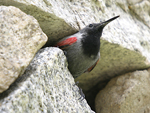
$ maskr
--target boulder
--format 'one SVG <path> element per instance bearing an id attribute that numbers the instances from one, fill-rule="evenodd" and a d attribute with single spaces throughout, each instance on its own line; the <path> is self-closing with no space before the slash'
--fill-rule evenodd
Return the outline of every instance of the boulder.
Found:
<path id="1" fill-rule="evenodd" d="M 38 21 L 42 29 L 47 35 L 49 37 L 48 41 L 45 46 L 51 46 L 57 41 L 65 36 L 72 34 L 76 32 L 80 29 L 91 23 L 94 23 L 106 20 L 116 15 L 120 15 L 120 18 L 112 22 L 108 25 L 104 29 L 101 42 L 102 42 L 101 47 L 101 60 L 96 67 L 92 72 L 93 73 L 84 74 L 76 80 L 80 82 L 81 87 L 86 91 L 88 91 L 92 88 L 99 84 L 99 82 L 109 79 L 117 75 L 119 75 L 125 72 L 129 72 L 138 69 L 144 69 L 150 67 L 150 42 L 148 38 L 150 34 L 148 26 L 147 26 L 137 17 L 135 13 L 130 13 L 132 12 L 129 6 L 139 6 L 138 12 L 142 11 L 149 2 L 141 1 L 143 2 L 133 0 L 129 1 L 129 0 L 124 1 L 120 0 L 115 1 L 109 0 L 98 1 L 90 0 L 85 0 L 79 1 L 73 0 L 67 1 L 69 0 L 57 0 L 53 1 L 45 0 L 44 1 L 40 0 L 35 0 L 37 1 L 31 0 L 32 1 L 24 0 L 23 1 L 17 0 L 6 0 L 0 2 L 0 4 L 5 5 L 11 5 L 15 6 L 19 8 L 26 13 L 31 15 L 35 17 Z M 149 16 L 149 6 L 145 13 L 145 18 Z M 115 54 L 107 55 L 111 52 Z M 127 66 L 131 66 L 131 68 L 127 68 Z M 124 57 L 126 58 L 122 58 L 122 54 Z M 121 61 L 121 64 L 118 63 Z M 132 56 L 136 56 L 135 58 Z M 111 66 L 113 67 L 111 70 Z"/>
<path id="2" fill-rule="evenodd" d="M 80 82 L 78 83 L 85 93 L 89 103 L 94 104 L 94 100 L 96 95 L 99 91 L 101 89 L 105 86 L 110 79 L 118 75 L 141 69 L 146 69 L 150 67 L 150 39 L 148 38 L 150 35 L 149 22 L 150 24 L 149 17 L 149 13 L 150 5 L 149 1 L 145 0 L 118 0 L 114 1 L 110 0 L 57 0 L 29 0 L 4 0 L 0 2 L 1 5 L 12 5 L 19 8 L 24 12 L 33 16 L 37 19 L 42 29 L 47 35 L 49 37 L 48 41 L 45 46 L 51 46 L 60 39 L 66 36 L 74 33 L 91 23 L 95 23 L 106 20 L 117 15 L 120 15 L 120 17 L 106 26 L 102 34 L 100 51 L 101 53 L 101 58 L 99 62 L 92 72 L 83 74 L 75 80 Z"/>
<path id="3" fill-rule="evenodd" d="M 95 100 L 96 106 L 96 113 L 150 113 L 150 92 L 149 88 L 150 86 L 150 69 L 147 70 L 139 71 L 137 71 L 128 73 L 112 79 L 106 86 L 104 89 L 99 92 Z"/>
<path id="4" fill-rule="evenodd" d="M 66 58 L 64 54 L 60 49 L 56 48 L 48 47 L 50 48 L 45 48 L 40 50 L 36 55 L 30 64 L 27 68 L 24 74 L 13 83 L 9 89 L 1 94 L 0 95 L 0 113 L 94 113 L 89 106 L 84 98 L 80 95 L 80 91 L 78 87 L 76 85 L 74 81 L 74 79 L 68 70 Z"/>
<path id="5" fill-rule="evenodd" d="M 4 91 L 9 88 L 9 87 L 18 77 L 22 75 L 26 68 L 29 64 L 33 58 L 36 52 L 45 44 L 47 40 L 47 36 L 43 33 L 36 19 L 33 17 L 26 14 L 19 9 L 11 6 L 8 7 L 4 6 L 0 6 L 0 93 Z"/>

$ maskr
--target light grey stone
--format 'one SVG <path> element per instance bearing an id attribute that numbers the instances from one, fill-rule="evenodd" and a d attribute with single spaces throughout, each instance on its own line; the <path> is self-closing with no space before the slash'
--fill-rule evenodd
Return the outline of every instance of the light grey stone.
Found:
<path id="1" fill-rule="evenodd" d="M 100 91 L 97 96 L 95 101 L 96 105 L 96 113 L 150 113 L 150 88 L 149 90 L 150 84 L 150 69 L 146 70 L 133 72 L 122 75 L 118 77 L 112 79 L 103 90 Z"/>
<path id="2" fill-rule="evenodd" d="M 0 113 L 94 113 L 90 108 L 85 99 L 82 98 L 79 92 L 79 88 L 75 85 L 74 79 L 68 70 L 66 58 L 64 54 L 60 49 L 56 48 L 52 48 L 48 47 L 50 48 L 45 48 L 41 50 L 37 53 L 35 57 L 27 68 L 24 74 L 11 86 L 9 90 L 0 95 L 1 99 L 0 100 Z"/>
<path id="3" fill-rule="evenodd" d="M 22 75 L 25 69 L 33 58 L 36 52 L 45 44 L 47 40 L 47 36 L 43 33 L 36 20 L 31 16 L 27 15 L 24 13 L 19 9 L 11 6 L 9 7 L 4 6 L 0 6 L 0 93 L 7 89 L 8 89 L 9 85 L 13 83 L 16 79 L 17 77 Z"/>
<path id="4" fill-rule="evenodd" d="M 149 67 L 150 67 L 150 30 L 148 26 L 146 25 L 149 24 L 150 26 L 149 22 L 144 22 L 136 16 L 137 13 L 133 13 L 132 12 L 128 6 L 130 6 L 128 2 L 125 0 L 99 0 L 101 1 L 97 1 L 100 5 L 93 7 L 93 8 L 95 12 L 95 18 L 100 18 L 101 20 L 105 20 L 114 16 L 115 15 L 120 15 L 120 17 L 116 20 L 112 22 L 107 26 L 104 28 L 101 42 L 102 42 L 100 50 L 101 52 L 101 58 L 99 62 L 92 72 L 83 74 L 81 77 L 77 78 L 78 81 L 80 81 L 81 86 L 87 93 L 92 88 L 96 86 L 100 86 L 102 84 L 98 84 L 104 81 L 108 80 L 113 77 L 127 72 L 134 71 L 138 69 L 145 69 Z M 146 18 L 150 21 L 148 12 L 150 7 L 147 5 L 149 5 L 149 1 L 145 1 L 143 0 L 142 2 L 138 2 L 138 3 L 132 6 L 134 11 L 138 11 L 138 14 L 142 16 L 142 18 Z M 103 10 L 103 14 L 101 14 L 102 12 Z M 84 22 L 87 20 L 83 20 Z"/>
<path id="5" fill-rule="evenodd" d="M 127 3 L 123 4 L 124 3 L 120 0 L 117 1 L 120 1 L 120 5 L 121 5 L 123 9 L 126 9 L 126 12 L 131 13 L 133 17 L 137 18 L 138 20 L 142 22 L 147 26 L 148 26 L 149 29 L 150 27 L 150 17 L 149 13 L 150 9 L 150 1 L 148 0 L 127 0 Z"/>
<path id="6" fill-rule="evenodd" d="M 139 3 L 143 1 L 144 0 L 127 0 L 127 3 L 131 5 L 139 4 Z"/>
<path id="7" fill-rule="evenodd" d="M 74 27 L 79 30 L 81 28 L 85 27 L 87 24 L 95 22 L 103 21 L 114 16 L 115 15 L 120 15 L 120 18 L 109 24 L 105 29 L 103 35 L 103 39 L 104 39 L 112 43 L 115 43 L 120 45 L 131 50 L 136 50 L 140 51 L 143 55 L 147 57 L 148 61 L 150 61 L 149 52 L 147 53 L 149 45 L 149 39 L 146 38 L 148 37 L 150 33 L 147 27 L 141 22 L 137 19 L 132 17 L 134 14 L 131 16 L 129 10 L 127 1 L 118 0 L 114 1 L 110 0 L 103 0 L 98 1 L 90 0 L 69 0 L 71 1 L 65 0 L 57 0 L 53 1 L 49 0 L 36 0 L 38 1 L 32 0 L 12 0 L 10 3 L 10 0 L 6 0 L 1 2 L 1 4 L 8 5 L 14 5 L 18 7 L 28 14 L 29 13 L 34 15 L 33 12 L 37 15 L 39 15 L 44 16 L 42 15 L 42 11 L 47 12 L 65 20 L 68 24 Z M 54 20 L 51 25 L 51 26 L 42 27 L 43 30 L 46 29 L 50 32 L 52 31 L 48 30 L 48 29 L 52 28 L 56 30 Z M 40 24 L 41 26 L 47 24 L 51 23 L 48 16 L 46 18 L 44 15 L 46 21 Z M 147 47 L 143 49 L 142 44 L 141 46 L 141 41 L 147 42 Z M 143 8 L 147 8 L 147 11 L 149 7 L 145 7 L 144 6 L 137 10 L 145 11 L 144 10 Z M 147 4 L 150 2 L 148 1 L 142 1 L 144 2 L 139 2 L 137 3 Z M 39 17 L 34 17 L 40 20 L 39 21 L 41 23 L 40 18 L 43 22 L 42 17 L 37 16 Z M 149 18 L 149 17 L 148 13 L 144 14 Z M 33 11 L 34 12 L 29 11 L 30 7 Z M 64 25 L 62 29 L 66 29 Z M 35 10 L 35 6 L 38 10 L 35 11 Z M 122 11 L 126 9 L 126 12 Z M 22 4 L 21 6 L 18 4 Z"/>
<path id="8" fill-rule="evenodd" d="M 68 24 L 64 21 L 64 19 L 59 16 L 56 15 L 54 11 L 55 10 L 57 9 L 59 5 L 53 7 L 50 3 L 54 1 L 40 0 L 2 0 L 2 1 L 0 0 L 0 5 L 12 5 L 19 8 L 24 12 L 27 14 L 31 15 L 35 18 L 36 18 L 39 23 L 41 28 L 42 28 L 43 32 L 49 37 L 47 42 L 46 45 L 47 46 L 53 45 L 59 39 L 68 35 L 70 35 L 78 31 L 74 28 L 73 28 Z M 63 2 L 58 1 L 61 3 Z M 69 15 L 68 19 L 70 17 Z"/>
<path id="9" fill-rule="evenodd" d="M 67 25 L 62 25 L 65 24 L 61 19 L 65 20 L 68 24 L 75 28 L 79 30 L 80 29 L 91 23 L 102 21 L 103 21 L 112 17 L 115 15 L 120 15 L 120 18 L 119 18 L 108 25 L 105 29 L 103 33 L 103 39 L 104 39 L 112 43 L 118 44 L 128 49 L 136 51 L 138 50 L 143 56 L 145 56 L 148 61 L 150 61 L 150 53 L 149 51 L 150 39 L 146 38 L 150 35 L 149 29 L 146 25 L 139 21 L 139 18 L 131 18 L 137 14 L 130 14 L 129 1 L 123 0 L 125 1 L 119 0 L 114 1 L 110 0 L 101 0 L 97 1 L 91 0 L 69 0 L 71 1 L 65 0 L 52 0 L 36 0 L 38 1 L 32 0 L 10 0 L 4 0 L 6 1 L 1 1 L 0 4 L 5 5 L 13 5 L 20 8 L 22 10 L 28 14 L 30 14 L 36 18 L 40 24 L 40 25 L 45 33 L 52 39 L 53 35 L 58 36 L 57 34 L 62 31 L 65 33 L 65 31 L 72 32 L 68 30 L 70 29 L 71 31 L 71 27 L 67 27 Z M 141 2 L 140 0 L 136 1 L 132 0 L 130 2 L 135 5 L 135 9 L 139 9 L 136 11 L 139 16 L 141 12 L 141 17 L 144 13 L 144 18 L 149 18 L 149 13 L 148 15 L 149 9 L 149 1 L 145 0 Z M 144 22 L 149 25 L 147 22 Z M 144 12 L 146 10 L 145 14 Z M 137 4 L 137 8 L 136 7 Z"/>
<path id="10" fill-rule="evenodd" d="M 123 54 L 126 59 L 122 64 L 129 65 L 134 68 L 131 70 L 140 69 L 146 68 L 150 66 L 150 38 L 146 38 L 150 36 L 150 31 L 148 27 L 144 24 L 140 22 L 138 18 L 133 18 L 128 7 L 129 3 L 128 1 L 116 0 L 117 1 L 107 0 L 98 0 L 100 1 L 91 0 L 53 0 L 10 0 L 0 1 L 0 4 L 5 5 L 13 5 L 20 8 L 23 11 L 35 17 L 38 21 L 43 31 L 48 35 L 50 42 L 47 44 L 51 45 L 53 41 L 54 43 L 58 38 L 62 38 L 66 35 L 70 33 L 74 33 L 76 31 L 72 28 L 76 28 L 78 30 L 84 27 L 90 23 L 93 23 L 106 20 L 116 15 L 120 15 L 120 18 L 112 22 L 106 26 L 103 32 L 102 39 L 106 41 L 111 43 L 104 43 L 101 45 L 101 49 L 104 44 L 108 44 L 104 47 L 108 46 L 106 50 L 102 52 L 101 57 L 102 61 L 115 61 L 111 64 L 108 62 L 99 62 L 97 68 L 92 71 L 93 73 L 82 75 L 78 80 L 81 84 L 85 86 L 89 86 L 89 88 L 85 87 L 82 89 L 88 90 L 102 80 L 103 76 L 109 79 L 113 77 L 117 74 L 120 74 L 120 71 L 124 71 L 124 66 L 120 64 L 119 65 L 122 68 L 117 72 L 118 67 L 118 62 L 122 59 Z M 109 51 L 112 44 L 118 44 L 119 46 L 114 49 L 113 53 L 122 54 L 122 55 L 115 56 L 114 55 L 108 56 Z M 141 63 L 136 65 L 135 58 L 133 59 L 132 55 L 139 56 L 136 61 Z M 121 51 L 124 47 L 128 53 L 127 54 Z M 110 70 L 109 64 L 113 65 L 111 71 Z M 140 1 L 137 2 L 131 1 L 136 4 L 141 3 Z M 132 69 L 129 67 L 126 71 L 128 72 Z M 111 73 L 107 74 L 103 69 Z M 106 68 L 101 69 L 99 65 Z M 132 56 L 130 58 L 130 51 Z M 68 27 L 69 24 L 72 27 Z M 143 10 L 142 7 L 141 5 L 141 10 Z M 96 81 L 93 82 L 93 80 L 98 80 Z M 86 76 L 86 81 L 84 80 Z M 88 84 L 92 82 L 93 84 Z M 115 72 L 112 70 L 116 70 Z"/>
<path id="11" fill-rule="evenodd" d="M 49 37 L 50 41 L 47 45 L 52 45 L 57 39 L 62 38 L 67 35 L 72 34 L 76 31 L 72 28 L 76 28 L 78 30 L 84 27 L 89 24 L 106 20 L 116 15 L 120 15 L 120 17 L 106 26 L 103 32 L 101 43 L 101 58 L 99 62 L 92 72 L 84 74 L 75 80 L 79 81 L 80 85 L 85 92 L 86 93 L 90 93 L 91 97 L 94 99 L 92 88 L 98 92 L 102 85 L 101 83 L 109 80 L 115 76 L 118 75 L 139 69 L 144 69 L 150 67 L 150 40 L 149 35 L 150 37 L 149 20 L 149 0 L 35 0 L 4 0 L 0 2 L 0 4 L 5 5 L 13 5 L 20 8 L 24 12 L 33 16 L 37 19 L 40 25 L 43 30 Z"/>

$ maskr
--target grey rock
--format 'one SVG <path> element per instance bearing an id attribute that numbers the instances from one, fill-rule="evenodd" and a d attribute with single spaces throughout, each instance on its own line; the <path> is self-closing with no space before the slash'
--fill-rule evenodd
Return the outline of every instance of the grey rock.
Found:
<path id="1" fill-rule="evenodd" d="M 123 9 L 126 9 L 126 12 L 131 13 L 133 17 L 137 18 L 137 19 L 143 23 L 148 27 L 150 28 L 150 18 L 149 14 L 150 8 L 150 1 L 148 0 L 127 0 L 127 3 L 125 4 L 124 5 L 122 1 L 120 1 L 120 5 L 121 5 Z"/>
<path id="2" fill-rule="evenodd" d="M 59 4 L 58 5 L 53 7 L 54 6 L 50 3 L 53 1 L 45 0 L 12 0 L 0 0 L 0 5 L 5 5 L 12 6 L 12 5 L 19 8 L 24 12 L 29 15 L 31 15 L 35 18 L 36 18 L 42 29 L 45 34 L 49 37 L 47 42 L 45 46 L 49 46 L 53 45 L 57 41 L 62 38 L 66 36 L 70 35 L 76 32 L 77 32 L 77 30 L 64 21 L 65 20 L 61 17 L 57 15 L 56 15 L 54 11 L 58 8 Z M 59 1 L 57 1 L 61 3 L 63 2 Z"/>
<path id="3" fill-rule="evenodd" d="M 84 91 L 92 93 L 91 89 L 94 88 L 100 89 L 97 87 L 101 86 L 103 81 L 107 81 L 114 77 L 114 76 L 122 74 L 140 69 L 145 69 L 150 67 L 150 31 L 149 27 L 147 27 L 148 22 L 144 22 L 136 16 L 137 13 L 132 13 L 132 12 L 129 8 L 129 3 L 125 0 L 118 0 L 114 1 L 110 0 L 105 0 L 101 1 L 97 2 L 99 2 L 94 4 L 100 4 L 92 7 L 95 12 L 95 18 L 99 18 L 102 20 L 107 19 L 113 16 L 114 15 L 120 15 L 120 17 L 116 20 L 111 23 L 107 26 L 105 28 L 102 35 L 102 39 L 101 42 L 102 42 L 100 50 L 101 52 L 101 58 L 99 62 L 92 72 L 83 74 L 83 75 L 78 78 L 77 77 L 77 81 L 80 81 L 80 84 Z M 150 1 L 142 1 L 144 2 L 139 2 L 134 6 L 140 6 L 138 7 L 133 7 L 134 10 L 139 12 L 138 13 L 139 16 L 140 14 L 143 18 L 147 18 L 150 21 L 148 11 L 150 7 L 148 6 L 148 2 Z M 103 14 L 101 14 L 102 12 L 103 10 Z M 142 5 L 137 5 L 140 4 Z M 147 8 L 146 10 L 144 9 Z M 82 20 L 85 21 L 87 20 Z"/>
<path id="4" fill-rule="evenodd" d="M 146 38 L 150 36 L 149 28 L 145 24 L 141 23 L 137 17 L 133 18 L 134 14 L 131 16 L 130 10 L 128 6 L 130 4 L 136 4 L 141 3 L 139 0 L 136 2 L 133 0 L 129 3 L 129 1 L 125 1 L 119 0 L 115 1 L 109 0 L 98 1 L 90 0 L 69 0 L 71 1 L 65 0 L 57 0 L 53 1 L 47 0 L 35 0 L 37 1 L 31 0 L 6 0 L 0 2 L 0 4 L 5 5 L 13 5 L 19 8 L 26 13 L 31 15 L 35 17 L 38 21 L 40 25 L 43 30 L 48 36 L 50 41 L 47 45 L 52 45 L 56 41 L 61 38 L 65 36 L 75 32 L 74 27 L 78 30 L 84 27 L 90 23 L 92 23 L 106 20 L 116 15 L 120 15 L 120 18 L 119 18 L 108 25 L 104 30 L 102 37 L 102 43 L 101 48 L 102 52 L 101 57 L 102 61 L 107 61 L 105 62 L 99 62 L 96 69 L 93 70 L 92 73 L 82 75 L 81 77 L 77 79 L 80 83 L 82 87 L 86 92 L 96 85 L 101 81 L 109 79 L 115 76 L 120 74 L 120 72 L 125 73 L 124 72 L 129 72 L 138 69 L 142 69 L 150 67 L 150 38 Z M 115 55 L 108 55 L 111 48 L 111 45 L 115 47 L 113 52 Z M 121 51 L 123 46 L 128 53 Z M 122 61 L 122 54 L 126 59 Z M 103 52 L 102 48 L 107 47 Z M 114 68 L 110 69 L 109 64 Z M 146 13 L 146 18 L 150 16 Z M 133 55 L 138 56 L 138 57 L 133 58 Z M 131 66 L 133 68 L 127 68 L 127 66 Z M 118 72 L 118 66 L 121 67 Z M 141 6 L 142 11 L 144 7 Z M 112 60 L 114 62 L 108 62 Z M 121 61 L 122 63 L 118 63 Z M 86 76 L 86 81 L 85 79 Z"/>
<path id="5" fill-rule="evenodd" d="M 143 1 L 144 0 L 127 0 L 127 3 L 131 5 L 139 4 L 139 3 Z"/>
<path id="6" fill-rule="evenodd" d="M 150 84 L 150 69 L 146 70 L 133 72 L 122 75 L 118 77 L 112 79 L 103 90 L 100 91 L 97 96 L 95 101 L 96 105 L 96 113 L 150 113 L 150 88 L 149 90 Z"/>
<path id="7" fill-rule="evenodd" d="M 91 95 L 91 100 L 94 100 L 93 91 L 96 91 L 95 94 L 103 87 L 104 87 L 108 80 L 118 75 L 129 72 L 134 71 L 138 69 L 144 69 L 150 67 L 150 40 L 149 35 L 150 37 L 149 20 L 149 0 L 62 0 L 18 0 L 4 0 L 0 2 L 0 4 L 5 5 L 11 5 L 15 6 L 19 8 L 26 13 L 31 15 L 35 17 L 38 21 L 43 30 L 48 36 L 51 41 L 46 45 L 52 45 L 56 41 L 61 38 L 67 35 L 75 33 L 74 27 L 78 30 L 81 29 L 90 23 L 93 23 L 106 20 L 116 15 L 120 15 L 120 18 L 114 21 L 105 27 L 102 37 L 101 51 L 101 58 L 98 64 L 91 73 L 87 73 L 83 75 L 76 79 L 81 84 L 79 84 L 87 95 Z"/>
<path id="8" fill-rule="evenodd" d="M 38 22 L 31 16 L 27 15 L 24 13 L 19 9 L 11 6 L 9 7 L 4 6 L 0 6 L 0 93 L 9 88 L 10 84 L 12 84 L 16 79 L 17 77 L 22 75 L 25 69 L 33 58 L 36 52 L 45 44 L 47 40 L 47 36 L 44 34 L 39 26 Z"/>
<path id="9" fill-rule="evenodd" d="M 64 54 L 60 49 L 56 48 L 44 48 L 37 53 L 35 57 L 27 68 L 24 74 L 11 86 L 9 90 L 0 95 L 1 99 L 0 100 L 0 113 L 94 113 L 90 108 L 85 99 L 81 98 L 81 96 L 79 92 L 79 88 L 75 85 L 74 79 L 68 70 L 66 58 Z"/>

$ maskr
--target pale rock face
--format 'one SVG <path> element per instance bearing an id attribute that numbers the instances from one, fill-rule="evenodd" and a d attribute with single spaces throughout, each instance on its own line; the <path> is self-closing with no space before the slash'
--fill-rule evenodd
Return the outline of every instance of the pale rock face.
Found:
<path id="1" fill-rule="evenodd" d="M 147 26 L 150 28 L 150 13 L 149 15 L 150 9 L 150 1 L 148 0 L 127 0 L 126 4 L 122 4 L 124 3 L 121 1 L 119 2 L 123 9 L 124 11 L 126 8 L 126 11 L 132 13 L 132 16 L 135 17 L 142 22 Z"/>
<path id="2" fill-rule="evenodd" d="M 75 28 L 78 30 L 82 28 L 91 23 L 93 23 L 106 20 L 116 15 L 120 15 L 120 17 L 105 27 L 102 36 L 100 54 L 101 52 L 101 58 L 99 62 L 92 72 L 84 74 L 75 80 L 79 81 L 80 85 L 85 92 L 93 98 L 90 100 L 94 100 L 93 90 L 97 89 L 97 93 L 100 90 L 99 85 L 101 88 L 103 82 L 107 83 L 106 80 L 109 80 L 115 76 L 140 69 L 145 69 L 150 67 L 150 28 L 149 30 L 150 25 L 149 21 L 150 15 L 149 17 L 150 4 L 149 0 L 1 0 L 0 5 L 12 5 L 19 8 L 26 13 L 31 15 L 37 19 L 42 29 L 47 35 L 49 38 L 47 45 L 51 45 L 59 39 L 76 32 Z"/>
<path id="3" fill-rule="evenodd" d="M 51 45 L 59 39 L 67 35 L 72 34 L 77 31 L 72 28 L 81 29 L 90 23 L 94 23 L 106 20 L 116 15 L 120 15 L 120 17 L 105 27 L 104 31 L 102 36 L 101 55 L 102 56 L 100 61 L 96 67 L 92 72 L 93 73 L 84 74 L 79 78 L 77 79 L 83 87 L 82 88 L 87 91 L 92 87 L 96 85 L 101 81 L 112 78 L 117 74 L 117 75 L 124 71 L 127 72 L 132 71 L 138 69 L 144 69 L 150 66 L 150 39 L 146 37 L 150 37 L 150 32 L 149 28 L 142 23 L 141 19 L 135 17 L 134 12 L 132 15 L 131 5 L 139 8 L 133 8 L 138 11 L 137 14 L 144 13 L 144 19 L 145 18 L 149 18 L 149 8 L 144 6 L 149 6 L 149 1 L 131 0 L 129 3 L 129 0 L 95 0 L 62 0 L 19 0 L 6 0 L 0 2 L 0 4 L 5 5 L 13 5 L 19 8 L 23 11 L 35 17 L 38 21 L 42 29 L 47 35 L 50 38 L 46 46 Z M 110 52 L 111 45 L 114 45 L 113 49 L 115 50 L 112 52 L 117 54 L 109 56 L 108 55 Z M 111 43 L 106 43 L 102 41 L 105 40 Z M 122 52 L 122 47 L 127 50 Z M 146 8 L 147 8 L 145 14 L 144 10 Z M 127 66 L 131 66 L 131 68 L 127 68 Z M 122 54 L 124 58 L 125 57 L 122 61 Z M 114 68 L 109 67 L 109 63 L 112 67 Z M 105 52 L 103 49 L 105 45 Z M 137 56 L 135 59 L 133 55 Z M 118 66 L 121 68 L 118 70 Z M 115 46 L 117 43 L 118 47 Z"/>
<path id="4" fill-rule="evenodd" d="M 45 48 L 41 50 L 37 53 L 35 57 L 27 68 L 24 74 L 11 86 L 9 90 L 0 95 L 0 113 L 53 113 L 94 113 L 90 108 L 85 99 L 82 98 L 79 92 L 79 88 L 75 85 L 74 79 L 70 73 L 67 68 L 67 63 L 66 58 L 64 54 L 60 49 L 56 48 L 48 47 L 50 48 Z"/>
<path id="5" fill-rule="evenodd" d="M 8 89 L 9 85 L 13 83 L 16 79 L 17 78 L 22 75 L 25 69 L 33 58 L 36 52 L 45 44 L 47 40 L 47 36 L 43 33 L 39 26 L 39 25 L 35 19 L 31 16 L 27 15 L 24 13 L 19 9 L 11 6 L 9 7 L 4 6 L 0 6 L 0 93 L 7 89 Z"/>
<path id="6" fill-rule="evenodd" d="M 150 69 L 148 70 L 141 71 L 137 71 L 130 73 L 128 73 L 112 79 L 107 85 L 104 89 L 99 92 L 95 100 L 96 106 L 96 113 L 150 113 L 150 89 L 149 91 L 150 83 Z"/>

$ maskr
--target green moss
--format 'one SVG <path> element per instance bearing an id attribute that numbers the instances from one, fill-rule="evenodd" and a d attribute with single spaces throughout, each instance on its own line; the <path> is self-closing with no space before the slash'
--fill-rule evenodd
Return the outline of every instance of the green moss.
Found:
<path id="1" fill-rule="evenodd" d="M 117 44 L 113 44 L 108 42 L 109 41 L 101 40 L 101 46 L 100 50 L 101 56 L 99 63 L 96 66 L 90 73 L 86 73 L 77 78 L 76 81 L 79 81 L 79 85 L 83 90 L 86 96 L 86 98 L 90 105 L 94 107 L 94 103 L 95 97 L 100 90 L 105 87 L 105 86 L 110 79 L 118 75 L 119 75 L 133 71 L 137 70 L 148 69 L 146 68 L 150 67 L 150 63 L 146 61 L 146 58 L 142 56 L 139 52 L 135 51 L 132 51 L 128 49 L 124 48 Z"/>
<path id="2" fill-rule="evenodd" d="M 103 81 L 111 79 L 111 78 L 116 76 L 119 75 L 133 71 L 138 70 L 146 69 L 146 68 L 150 67 L 150 64 L 147 62 L 145 57 L 143 56 L 138 52 L 137 52 L 124 48 L 117 44 L 113 44 L 108 42 L 104 40 L 101 40 L 101 47 L 100 49 L 101 57 L 98 64 L 96 66 L 93 70 L 92 72 L 83 74 L 83 75 L 76 79 L 76 80 L 80 82 L 80 84 L 85 91 L 86 89 L 86 91 L 90 89 L 100 82 L 101 81 Z M 93 84 L 88 84 L 91 83 Z"/>
<path id="3" fill-rule="evenodd" d="M 26 13 L 26 14 L 31 15 L 39 22 L 40 26 L 45 34 L 48 36 L 48 40 L 45 46 L 51 46 L 58 40 L 66 36 L 73 34 L 77 32 L 77 30 L 73 28 L 69 25 L 62 19 L 51 13 L 46 12 L 39 8 L 33 5 L 29 5 L 21 3 L 15 2 L 11 2 L 11 0 L 7 0 L 7 3 L 6 1 L 0 2 L 0 5 L 5 5 L 9 6 L 9 5 L 18 7 L 21 10 Z M 49 7 L 51 6 L 50 4 Z"/>

